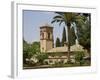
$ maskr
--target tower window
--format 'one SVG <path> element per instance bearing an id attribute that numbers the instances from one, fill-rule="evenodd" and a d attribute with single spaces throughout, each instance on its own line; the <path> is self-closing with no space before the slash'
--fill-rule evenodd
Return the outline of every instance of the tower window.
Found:
<path id="1" fill-rule="evenodd" d="M 42 39 L 44 39 L 44 33 L 42 33 Z"/>
<path id="2" fill-rule="evenodd" d="M 48 39 L 50 39 L 50 33 L 48 33 Z"/>

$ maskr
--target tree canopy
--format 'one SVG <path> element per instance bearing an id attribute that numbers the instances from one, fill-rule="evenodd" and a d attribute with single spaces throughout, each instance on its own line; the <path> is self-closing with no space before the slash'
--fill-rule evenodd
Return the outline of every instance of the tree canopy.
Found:
<path id="1" fill-rule="evenodd" d="M 65 25 L 66 28 L 67 26 L 67 31 L 68 37 L 67 35 L 68 41 L 68 62 L 70 62 L 70 51 L 71 41 L 70 43 L 71 35 L 72 35 L 71 32 L 71 25 L 74 23 L 78 23 L 80 25 L 84 24 L 85 17 L 78 13 L 68 12 L 55 12 L 57 15 L 53 17 L 53 19 L 51 23 L 55 23 L 53 22 L 59 23 L 59 27 L 63 22 Z M 75 41 L 74 40 L 74 42 L 75 42 Z"/>
<path id="2" fill-rule="evenodd" d="M 89 14 L 85 14 L 82 16 L 86 15 L 84 16 L 86 17 L 85 24 L 80 27 L 78 25 L 77 29 L 78 27 L 78 36 L 79 44 L 80 44 L 85 48 L 83 49 L 87 49 L 90 53 L 91 43 L 91 19 Z"/>
<path id="3" fill-rule="evenodd" d="M 27 41 L 23 40 L 23 62 L 26 63 L 26 58 L 30 59 L 33 55 L 40 52 L 40 43 L 38 42 L 34 42 L 31 44 L 27 43 Z"/>
<path id="4" fill-rule="evenodd" d="M 56 47 L 60 47 L 61 45 L 60 40 L 57 36 L 56 43 Z"/>

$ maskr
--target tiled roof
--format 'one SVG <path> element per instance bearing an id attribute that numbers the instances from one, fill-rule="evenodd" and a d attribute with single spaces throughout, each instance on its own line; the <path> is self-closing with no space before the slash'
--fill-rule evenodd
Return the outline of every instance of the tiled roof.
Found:
<path id="1" fill-rule="evenodd" d="M 59 47 L 53 48 L 47 51 L 48 52 L 67 52 L 68 51 L 68 47 L 66 46 L 62 47 Z M 84 51 L 83 47 L 81 45 L 77 44 L 76 46 L 76 44 L 70 47 L 70 51 Z"/>

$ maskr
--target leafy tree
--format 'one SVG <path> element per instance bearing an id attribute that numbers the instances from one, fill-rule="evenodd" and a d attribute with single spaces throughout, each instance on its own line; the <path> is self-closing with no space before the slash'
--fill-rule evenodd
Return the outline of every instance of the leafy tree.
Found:
<path id="1" fill-rule="evenodd" d="M 31 45 L 32 49 L 33 49 L 35 54 L 38 53 L 40 53 L 40 42 L 33 42 Z"/>
<path id="2" fill-rule="evenodd" d="M 71 27 L 71 23 L 72 25 L 75 21 L 75 24 L 77 22 L 78 23 L 82 23 L 80 24 L 84 23 L 83 19 L 84 21 L 84 17 L 77 13 L 67 12 L 68 13 L 64 12 L 56 12 L 57 15 L 54 17 L 53 16 L 53 21 L 51 23 L 57 22 L 58 24 L 59 22 L 59 27 L 63 22 L 67 28 L 68 32 L 67 30 L 68 36 L 68 62 L 70 62 L 70 48 L 71 44 L 70 41 L 71 33 L 70 35 Z"/>
<path id="3" fill-rule="evenodd" d="M 26 63 L 26 59 L 29 59 L 33 56 L 35 56 L 33 55 L 40 52 L 40 46 L 39 42 L 33 42 L 32 44 L 28 44 L 24 39 L 23 41 L 23 63 Z"/>
<path id="4" fill-rule="evenodd" d="M 23 41 L 23 63 L 26 63 L 26 58 L 28 58 L 28 47 L 29 47 L 28 43 L 24 40 Z"/>
<path id="5" fill-rule="evenodd" d="M 23 51 L 23 63 L 25 64 L 26 63 L 26 59 L 28 55 L 28 52 L 27 51 Z"/>
<path id="6" fill-rule="evenodd" d="M 80 65 L 81 67 L 83 63 L 84 65 L 84 55 L 85 57 L 84 52 L 77 52 L 75 56 L 75 61 L 79 63 Z"/>
<path id="7" fill-rule="evenodd" d="M 64 26 L 62 36 L 62 46 L 64 46 L 64 42 L 66 42 L 66 31 Z"/>
<path id="8" fill-rule="evenodd" d="M 86 17 L 85 24 L 81 26 L 84 26 L 82 27 L 78 27 L 78 33 L 79 43 L 85 48 L 83 49 L 87 49 L 90 54 L 91 41 L 91 21 L 90 14 L 84 14 L 82 15 Z"/>
<path id="9" fill-rule="evenodd" d="M 57 36 L 56 43 L 56 47 L 60 47 L 61 46 L 60 41 L 60 40 Z"/>
<path id="10" fill-rule="evenodd" d="M 34 54 L 34 50 L 32 48 L 30 44 L 28 44 L 26 48 L 24 46 L 23 51 L 23 59 L 24 63 L 26 63 L 26 59 L 30 59 L 33 55 Z"/>

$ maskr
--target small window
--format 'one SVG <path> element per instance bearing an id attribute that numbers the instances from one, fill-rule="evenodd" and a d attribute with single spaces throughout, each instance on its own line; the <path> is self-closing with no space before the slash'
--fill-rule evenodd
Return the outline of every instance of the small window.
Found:
<path id="1" fill-rule="evenodd" d="M 44 33 L 42 33 L 42 39 L 44 39 Z"/>
<path id="2" fill-rule="evenodd" d="M 50 39 L 50 33 L 48 33 L 48 39 Z"/>

